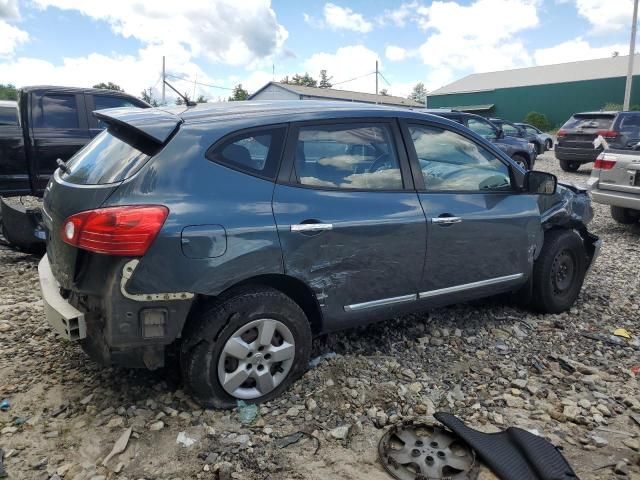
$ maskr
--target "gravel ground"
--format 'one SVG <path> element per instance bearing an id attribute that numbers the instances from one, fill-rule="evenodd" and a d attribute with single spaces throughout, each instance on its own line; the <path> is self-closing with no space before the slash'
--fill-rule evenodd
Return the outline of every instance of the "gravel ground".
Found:
<path id="1" fill-rule="evenodd" d="M 178 478 L 245 479 L 390 479 L 377 462 L 377 444 L 385 426 L 406 419 L 428 420 L 435 410 L 449 410 L 480 430 L 493 431 L 512 425 L 534 430 L 561 448 L 581 479 L 640 478 L 640 427 L 630 416 L 640 414 L 640 384 L 633 372 L 640 364 L 640 353 L 631 346 L 586 338 L 582 332 L 608 336 L 619 326 L 639 335 L 640 293 L 639 289 L 640 227 L 616 225 L 605 206 L 595 205 L 596 215 L 590 229 L 605 240 L 603 250 L 572 311 L 559 315 L 537 315 L 493 300 L 444 308 L 318 339 L 314 344 L 315 355 L 335 353 L 311 370 L 281 398 L 260 406 L 258 416 L 250 425 L 241 424 L 238 411 L 203 411 L 182 392 L 178 373 L 173 369 L 151 372 L 101 368 L 89 360 L 77 345 L 63 342 L 44 322 L 37 281 L 37 258 L 0 247 L 0 399 L 9 399 L 10 409 L 0 413 L 0 446 L 5 452 L 5 466 L 11 479 L 173 479 Z M 560 171 L 551 151 L 539 158 L 537 168 L 556 173 L 561 179 L 583 183 L 589 176 L 589 167 L 571 175 Z M 117 439 L 131 431 L 127 449 L 102 465 Z M 301 440 L 284 448 L 278 438 L 301 431 L 306 433 Z M 196 441 L 189 448 L 176 443 L 180 431 Z M 483 470 L 481 478 L 493 477 Z"/>

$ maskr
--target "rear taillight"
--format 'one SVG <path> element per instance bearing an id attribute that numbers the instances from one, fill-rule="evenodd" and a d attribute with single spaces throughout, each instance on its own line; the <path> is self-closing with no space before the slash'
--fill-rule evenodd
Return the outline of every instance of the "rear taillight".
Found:
<path id="1" fill-rule="evenodd" d="M 597 169 L 608 170 L 612 169 L 615 165 L 617 160 L 617 156 L 603 152 L 599 155 L 594 164 L 594 168 Z"/>
<path id="2" fill-rule="evenodd" d="M 557 131 L 556 136 L 559 138 L 563 137 L 567 135 L 567 132 L 564 130 L 561 129 Z"/>
<path id="3" fill-rule="evenodd" d="M 66 218 L 61 230 L 61 236 L 64 242 L 82 249 L 97 253 L 124 256 L 143 256 L 158 234 L 169 212 L 168 207 L 157 205 L 138 205 L 134 206 L 123 206 L 103 208 L 81 212 Z"/>
<path id="4" fill-rule="evenodd" d="M 606 139 L 612 139 L 616 138 L 619 134 L 619 132 L 612 130 L 598 130 L 596 135 L 600 135 Z"/>

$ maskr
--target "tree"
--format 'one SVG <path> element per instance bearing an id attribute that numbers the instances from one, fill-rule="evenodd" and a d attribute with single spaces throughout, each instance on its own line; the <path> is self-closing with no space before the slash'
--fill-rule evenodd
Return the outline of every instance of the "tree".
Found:
<path id="1" fill-rule="evenodd" d="M 203 95 L 199 95 L 196 100 L 196 103 L 207 103 L 208 101 Z"/>
<path id="2" fill-rule="evenodd" d="M 330 79 L 334 77 L 328 77 L 327 72 L 328 71 L 324 69 L 320 71 L 320 78 L 319 85 L 318 83 L 319 88 L 330 88 L 332 87 L 332 83 L 330 83 Z"/>
<path id="3" fill-rule="evenodd" d="M 314 87 L 318 86 L 317 80 L 312 77 L 307 73 L 303 75 L 295 74 L 291 79 L 287 76 L 282 79 L 280 83 L 296 85 L 300 85 Z M 325 73 L 326 76 L 326 70 Z"/>
<path id="4" fill-rule="evenodd" d="M 411 94 L 407 97 L 410 99 L 423 104 L 426 102 L 427 95 L 427 91 L 423 83 L 419 81 L 414 87 Z"/>
<path id="5" fill-rule="evenodd" d="M 140 98 L 154 107 L 160 106 L 158 102 L 153 95 L 151 87 L 147 90 L 143 90 L 141 93 Z"/>
<path id="6" fill-rule="evenodd" d="M 229 98 L 229 101 L 240 101 L 247 100 L 249 96 L 249 92 L 242 87 L 242 84 L 239 84 L 234 87 L 232 94 Z"/>
<path id="7" fill-rule="evenodd" d="M 17 100 L 17 90 L 14 85 L 9 83 L 10 84 L 0 84 L 0 100 Z"/>
<path id="8" fill-rule="evenodd" d="M 188 104 L 191 100 L 188 94 L 186 92 L 183 94 L 184 98 L 180 97 L 177 97 L 175 103 L 177 105 L 183 105 Z"/>
<path id="9" fill-rule="evenodd" d="M 548 131 L 551 129 L 551 125 L 547 118 L 544 114 L 535 111 L 531 111 L 526 115 L 523 122 L 529 124 L 543 131 Z"/>
<path id="10" fill-rule="evenodd" d="M 114 83 L 110 82 L 106 83 L 103 82 L 93 85 L 93 88 L 104 89 L 112 90 L 117 91 L 124 92 L 124 90 L 118 85 Z"/>
<path id="11" fill-rule="evenodd" d="M 387 89 L 386 88 L 382 88 L 384 89 L 380 90 L 379 94 L 383 96 L 388 96 L 389 94 Z"/>

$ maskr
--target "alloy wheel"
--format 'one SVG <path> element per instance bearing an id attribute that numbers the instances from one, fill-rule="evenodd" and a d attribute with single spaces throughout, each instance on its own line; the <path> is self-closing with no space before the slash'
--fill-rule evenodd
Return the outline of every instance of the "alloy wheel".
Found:
<path id="1" fill-rule="evenodd" d="M 223 389 L 230 395 L 238 399 L 249 400 L 261 397 L 271 392 L 284 381 L 292 367 L 295 355 L 295 343 L 293 335 L 288 327 L 278 320 L 265 318 L 252 321 L 238 329 L 226 342 L 222 350 L 218 363 L 218 380 Z"/>

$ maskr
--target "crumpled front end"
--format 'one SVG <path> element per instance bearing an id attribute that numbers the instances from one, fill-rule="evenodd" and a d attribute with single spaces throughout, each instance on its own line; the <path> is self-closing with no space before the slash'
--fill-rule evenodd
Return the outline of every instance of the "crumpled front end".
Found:
<path id="1" fill-rule="evenodd" d="M 545 231 L 554 228 L 571 228 L 582 237 L 589 263 L 589 270 L 599 253 L 603 241 L 588 231 L 587 226 L 594 217 L 594 213 L 589 195 L 586 188 L 566 183 L 559 183 L 556 194 L 549 196 L 540 196 L 539 202 L 542 226 Z"/>

